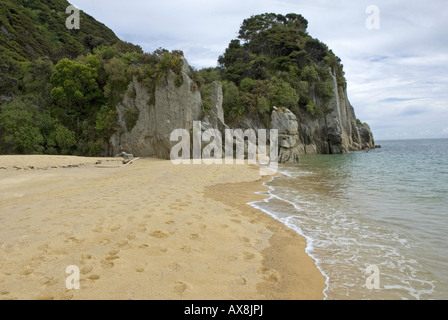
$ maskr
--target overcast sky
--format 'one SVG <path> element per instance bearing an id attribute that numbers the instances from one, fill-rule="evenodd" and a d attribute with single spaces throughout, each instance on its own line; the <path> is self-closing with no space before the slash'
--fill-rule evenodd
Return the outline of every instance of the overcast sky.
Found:
<path id="1" fill-rule="evenodd" d="M 376 139 L 448 138 L 448 0 L 411 1 L 395 0 L 210 0 L 171 0 L 157 1 L 135 0 L 71 0 L 70 2 L 108 26 L 123 40 L 140 45 L 147 53 L 161 47 L 171 50 L 178 49 L 183 51 L 189 64 L 197 68 L 216 66 L 218 57 L 223 53 L 231 40 L 236 38 L 241 22 L 252 15 L 268 12 L 285 14 L 293 12 L 302 14 L 309 22 L 308 34 L 327 44 L 342 60 L 348 83 L 348 95 L 358 118 L 370 124 Z M 372 4 L 379 9 L 379 20 L 370 20 L 374 12 L 365 10 Z M 366 25 L 367 20 L 372 23 L 380 29 L 369 29 Z"/>

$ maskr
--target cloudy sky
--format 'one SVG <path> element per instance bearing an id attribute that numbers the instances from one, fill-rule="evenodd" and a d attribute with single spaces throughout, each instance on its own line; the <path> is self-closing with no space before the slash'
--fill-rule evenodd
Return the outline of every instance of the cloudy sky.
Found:
<path id="1" fill-rule="evenodd" d="M 342 60 L 346 74 L 349 98 L 359 119 L 370 124 L 376 139 L 448 138 L 448 0 L 413 1 L 397 0 L 198 0 L 170 0 L 158 1 L 136 0 L 71 0 L 70 2 L 108 26 L 123 40 L 140 45 L 147 53 L 161 47 L 171 50 L 182 49 L 191 66 L 198 68 L 216 66 L 218 57 L 223 53 L 231 40 L 235 39 L 242 21 L 252 15 L 268 12 L 286 14 L 292 12 L 302 14 L 309 22 L 308 34 L 327 44 Z M 379 11 L 370 11 L 373 4 Z"/>

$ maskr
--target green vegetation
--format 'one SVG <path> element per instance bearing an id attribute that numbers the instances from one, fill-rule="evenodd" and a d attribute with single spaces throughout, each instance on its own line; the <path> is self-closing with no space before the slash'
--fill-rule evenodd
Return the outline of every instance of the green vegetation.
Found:
<path id="1" fill-rule="evenodd" d="M 9 102 L 0 107 L 0 153 L 40 153 L 57 154 L 100 155 L 107 151 L 109 137 L 117 130 L 117 114 L 115 107 L 123 98 L 134 76 L 141 79 L 149 88 L 153 98 L 156 85 L 160 85 L 166 78 L 170 69 L 175 73 L 175 84 L 179 86 L 183 84 L 181 53 L 158 50 L 155 54 L 131 53 L 122 53 L 117 48 L 100 46 L 87 55 L 82 55 L 73 60 L 64 57 L 54 65 L 47 57 L 28 62 L 26 76 L 19 80 L 22 94 L 13 96 Z M 125 119 L 127 130 L 131 131 L 138 119 L 138 111 L 131 109 L 125 109 Z M 137 95 L 132 85 L 127 95 Z"/>
<path id="2" fill-rule="evenodd" d="M 170 53 L 168 50 L 163 49 L 159 49 L 151 54 L 144 54 L 141 59 L 142 67 L 135 72 L 138 74 L 138 80 L 143 82 L 151 95 L 151 99 L 148 104 L 155 104 L 155 91 L 156 87 L 161 85 L 166 79 L 170 70 L 175 73 L 175 86 L 180 87 L 183 83 L 182 69 L 183 63 L 183 52 L 176 50 Z"/>
<path id="3" fill-rule="evenodd" d="M 112 31 L 81 11 L 81 30 L 69 30 L 65 27 L 67 0 L 3 0 L 0 5 L 0 153 L 43 153 L 50 154 L 101 155 L 107 153 L 109 137 L 117 130 L 117 104 L 121 102 L 134 76 L 145 83 L 148 88 L 154 104 L 156 86 L 162 84 L 168 76 L 170 70 L 174 72 L 176 85 L 180 87 L 183 83 L 182 69 L 183 63 L 183 53 L 179 51 L 170 52 L 160 49 L 151 54 L 144 53 L 140 47 L 119 40 Z M 128 108 L 125 112 L 125 120 L 128 131 L 132 130 L 138 120 L 138 111 Z M 128 90 L 128 96 L 136 95 L 135 90 Z"/>
<path id="4" fill-rule="evenodd" d="M 152 53 L 144 53 L 140 47 L 119 40 L 112 31 L 81 11 L 81 30 L 68 30 L 65 26 L 67 0 L 3 0 L 0 4 L 0 153 L 31 153 L 93 155 L 104 155 L 108 152 L 109 138 L 118 130 L 116 106 L 123 101 L 124 95 L 134 99 L 137 93 L 131 83 L 134 78 L 145 85 L 150 95 L 149 104 L 155 104 L 155 87 L 165 84 L 170 73 L 174 78 L 174 84 L 179 87 L 183 84 L 183 52 L 159 49 Z M 341 61 L 325 45 L 309 36 L 306 31 L 308 23 L 302 16 L 297 14 L 279 15 L 271 13 L 253 16 L 243 22 L 237 39 L 231 41 L 224 54 L 218 58 L 219 67 L 189 72 L 193 81 L 190 91 L 200 90 L 203 98 L 204 112 L 209 112 L 212 108 L 210 100 L 214 81 L 221 81 L 223 89 L 223 107 L 227 123 L 232 126 L 248 115 L 258 114 L 259 118 L 268 125 L 273 107 L 288 108 L 297 113 L 303 111 L 316 118 L 330 111 L 327 106 L 333 95 L 333 76 L 341 88 L 346 85 Z M 137 110 L 125 106 L 124 119 L 127 131 L 131 132 L 140 116 Z"/>
<path id="5" fill-rule="evenodd" d="M 244 21 L 240 29 L 238 39 L 232 40 L 225 52 L 218 60 L 220 65 L 216 70 L 224 83 L 224 108 L 227 118 L 232 122 L 236 123 L 249 113 L 258 112 L 261 116 L 271 113 L 274 106 L 290 108 L 294 113 L 302 109 L 317 117 L 328 111 L 327 104 L 333 96 L 333 81 L 330 72 L 337 77 L 339 86 L 345 85 L 344 73 L 340 61 L 326 45 L 308 35 L 306 31 L 308 24 L 307 20 L 300 15 L 294 14 L 283 15 L 268 13 L 254 16 Z M 206 84 L 210 83 L 205 73 L 210 74 L 210 69 L 202 73 Z"/>
<path id="6" fill-rule="evenodd" d="M 10 146 L 14 146 L 15 151 L 22 153 L 27 153 L 31 151 L 35 151 L 39 152 L 43 151 L 43 146 L 44 140 L 39 127 L 36 123 L 39 123 L 39 113 L 36 107 L 32 105 L 30 106 L 22 100 L 16 100 L 1 107 L 0 121 L 3 149 L 7 149 Z"/>

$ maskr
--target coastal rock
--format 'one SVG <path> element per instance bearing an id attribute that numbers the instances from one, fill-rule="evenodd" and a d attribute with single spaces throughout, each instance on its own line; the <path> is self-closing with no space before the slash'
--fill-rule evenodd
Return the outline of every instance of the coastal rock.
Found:
<path id="1" fill-rule="evenodd" d="M 214 81 L 211 96 L 211 101 L 212 109 L 211 111 L 214 117 L 216 117 L 216 120 L 222 123 L 223 124 L 225 123 L 223 105 L 223 92 L 222 85 L 220 82 Z"/>
<path id="2" fill-rule="evenodd" d="M 300 152 L 299 147 L 299 135 L 297 118 L 289 109 L 283 108 L 280 109 L 274 108 L 272 115 L 271 129 L 278 129 L 279 139 L 278 141 L 279 145 L 279 153 L 278 155 L 280 163 L 298 163 L 300 159 L 299 156 Z"/>
<path id="3" fill-rule="evenodd" d="M 225 130 L 229 128 L 224 118 L 222 85 L 218 82 L 214 82 L 210 100 L 212 108 L 205 117 L 200 90 L 194 85 L 191 75 L 191 69 L 184 59 L 182 72 L 183 82 L 182 86 L 176 86 L 175 81 L 176 74 L 170 71 L 165 82 L 155 88 L 155 98 L 151 95 L 143 84 L 134 78 L 121 102 L 117 107 L 119 129 L 110 139 L 111 155 L 123 152 L 131 153 L 138 157 L 153 157 L 165 159 L 169 159 L 171 148 L 174 144 L 170 140 L 171 132 L 175 129 L 186 129 L 192 135 L 193 121 L 202 121 L 202 131 L 209 129 L 218 129 L 225 138 Z M 279 129 L 279 163 L 298 163 L 302 154 L 337 154 L 375 148 L 374 138 L 369 126 L 365 123 L 361 123 L 357 120 L 353 107 L 348 100 L 346 86 L 338 85 L 336 78 L 330 70 L 330 74 L 333 78 L 333 87 L 334 97 L 326 104 L 324 114 L 314 116 L 302 109 L 295 110 L 295 114 L 286 108 L 274 108 L 270 120 L 262 119 L 257 112 L 247 116 L 237 125 L 232 128 L 246 130 Z M 316 105 L 323 104 L 312 91 L 310 95 Z M 148 103 L 155 100 L 154 105 Z"/>
<path id="4" fill-rule="evenodd" d="M 348 99 L 346 86 L 338 85 L 336 77 L 330 69 L 329 73 L 333 79 L 333 97 L 326 106 L 324 115 L 320 116 L 312 116 L 308 112 L 301 110 L 297 113 L 299 123 L 300 139 L 298 148 L 301 153 L 310 154 L 337 154 L 346 153 L 350 151 L 359 151 L 368 147 L 369 149 L 374 148 L 374 141 L 372 132 L 367 124 L 359 124 L 356 117 L 354 109 Z M 311 92 L 313 102 L 317 105 L 322 105 L 322 101 L 319 100 L 313 92 Z"/>
<path id="5" fill-rule="evenodd" d="M 375 149 L 375 144 L 374 140 L 373 135 L 369 126 L 367 123 L 363 123 L 358 125 L 358 129 L 360 140 L 362 150 L 363 149 L 367 148 L 371 149 Z"/>
<path id="6" fill-rule="evenodd" d="M 209 112 L 209 114 L 205 116 L 202 122 L 202 130 L 204 131 L 208 129 L 218 129 L 224 137 L 225 129 L 229 128 L 225 123 L 223 105 L 223 93 L 222 86 L 220 82 L 214 82 L 212 91 L 211 96 L 211 102 L 212 108 Z"/>
<path id="7" fill-rule="evenodd" d="M 169 159 L 172 145 L 170 138 L 172 131 L 176 129 L 185 129 L 192 134 L 193 122 L 201 120 L 203 109 L 201 95 L 194 85 L 190 74 L 191 70 L 186 61 L 184 60 L 182 71 L 183 83 L 180 87 L 175 85 L 175 75 L 171 70 L 163 84 L 155 88 L 155 99 L 151 99 L 151 95 L 143 84 L 134 78 L 133 82 L 129 85 L 128 92 L 117 107 L 119 129 L 110 139 L 112 153 L 117 154 L 124 151 L 138 157 L 152 157 L 164 159 Z M 149 104 L 151 100 L 155 100 L 155 104 Z"/>

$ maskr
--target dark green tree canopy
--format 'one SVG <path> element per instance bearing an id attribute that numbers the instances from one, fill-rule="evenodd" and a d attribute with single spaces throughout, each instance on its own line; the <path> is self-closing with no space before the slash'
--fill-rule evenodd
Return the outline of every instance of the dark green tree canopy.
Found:
<path id="1" fill-rule="evenodd" d="M 243 21 L 237 39 L 232 40 L 225 52 L 218 60 L 223 79 L 233 83 L 239 88 L 239 105 L 228 109 L 231 119 L 236 114 L 240 115 L 257 110 L 261 113 L 270 113 L 274 104 L 278 107 L 287 107 L 297 111 L 301 108 L 315 116 L 321 115 L 326 109 L 326 105 L 333 95 L 333 81 L 331 75 L 336 76 L 338 80 L 338 85 L 345 85 L 343 68 L 338 57 L 324 44 L 308 35 L 307 30 L 308 22 L 302 15 L 293 13 L 285 15 L 266 13 L 253 16 Z M 247 90 L 248 79 L 256 80 L 251 90 Z"/>

